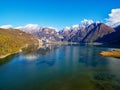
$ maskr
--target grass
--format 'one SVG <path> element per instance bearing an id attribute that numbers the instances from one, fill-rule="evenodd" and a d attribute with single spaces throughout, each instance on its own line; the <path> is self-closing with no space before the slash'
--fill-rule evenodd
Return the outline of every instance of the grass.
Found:
<path id="1" fill-rule="evenodd" d="M 35 37 L 31 35 L 16 29 L 4 29 L 0 28 L 0 57 L 11 53 L 17 52 L 22 48 L 26 46 L 28 44 L 33 44 L 38 42 L 38 41 Z"/>
<path id="2" fill-rule="evenodd" d="M 113 51 L 103 51 L 100 53 L 102 56 L 113 57 L 120 58 L 120 50 L 115 50 Z"/>

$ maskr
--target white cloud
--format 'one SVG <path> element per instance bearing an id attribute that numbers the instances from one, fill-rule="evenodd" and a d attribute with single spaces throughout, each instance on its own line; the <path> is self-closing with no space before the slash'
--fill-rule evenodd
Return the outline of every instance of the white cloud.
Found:
<path id="1" fill-rule="evenodd" d="M 110 14 L 108 14 L 109 18 L 106 19 L 107 24 L 106 22 L 106 24 L 110 26 L 114 27 L 118 25 L 120 25 L 120 8 L 116 8 L 118 9 L 112 9 Z"/>
<path id="2" fill-rule="evenodd" d="M 13 26 L 11 25 L 4 25 L 0 26 L 0 28 L 8 29 L 9 28 L 13 28 Z"/>

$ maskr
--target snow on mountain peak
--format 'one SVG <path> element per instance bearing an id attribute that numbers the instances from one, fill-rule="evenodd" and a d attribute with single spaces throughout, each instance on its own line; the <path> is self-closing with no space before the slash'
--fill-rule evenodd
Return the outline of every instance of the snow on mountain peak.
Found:
<path id="1" fill-rule="evenodd" d="M 79 24 L 75 24 L 77 25 L 73 25 L 72 28 L 78 28 L 79 26 Z"/>
<path id="2" fill-rule="evenodd" d="M 63 31 L 76 31 L 82 29 L 82 30 L 89 26 L 90 25 L 94 23 L 94 21 L 92 20 L 91 20 L 86 19 L 82 20 L 80 24 L 76 24 L 70 27 L 67 27 L 63 28 Z"/>
<path id="3" fill-rule="evenodd" d="M 26 24 L 28 25 L 16 27 L 16 29 L 19 29 L 26 32 L 31 33 L 38 31 L 39 31 L 41 27 L 37 24 Z"/>
<path id="4" fill-rule="evenodd" d="M 29 24 L 25 26 L 22 28 L 29 30 L 39 30 L 40 28 L 41 27 L 37 24 Z"/>
<path id="5" fill-rule="evenodd" d="M 53 27 L 45 27 L 51 29 L 56 29 Z"/>
<path id="6" fill-rule="evenodd" d="M 43 28 L 47 28 L 51 30 L 54 29 L 56 31 L 57 31 L 59 30 L 53 27 L 48 26 Z"/>
<path id="7" fill-rule="evenodd" d="M 83 24 L 87 26 L 88 26 L 93 23 L 95 22 L 92 20 L 85 19 L 81 21 L 81 24 Z"/>
<path id="8" fill-rule="evenodd" d="M 71 32 L 72 30 L 75 31 L 79 30 L 79 24 L 75 24 L 77 25 L 73 25 L 71 28 Z"/>
<path id="9" fill-rule="evenodd" d="M 70 27 L 66 26 L 64 29 L 64 31 L 66 31 L 70 30 Z"/>
<path id="10" fill-rule="evenodd" d="M 2 25 L 4 26 L 0 26 L 0 28 L 9 29 L 9 28 L 13 28 L 13 26 L 11 25 Z"/>

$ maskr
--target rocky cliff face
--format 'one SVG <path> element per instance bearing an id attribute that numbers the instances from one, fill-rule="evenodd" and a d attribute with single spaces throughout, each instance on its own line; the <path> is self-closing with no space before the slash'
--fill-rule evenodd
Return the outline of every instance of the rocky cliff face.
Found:
<path id="1" fill-rule="evenodd" d="M 63 40 L 67 41 L 76 42 L 81 42 L 88 43 L 96 41 L 98 38 L 101 38 L 105 35 L 109 34 L 113 32 L 115 32 L 115 30 L 108 26 L 102 23 L 95 23 L 91 24 L 86 26 L 87 25 L 80 25 L 73 28 L 73 27 L 68 29 L 64 28 L 62 32 L 59 34 L 61 35 L 65 38 Z"/>
<path id="2" fill-rule="evenodd" d="M 108 26 L 102 23 L 99 23 L 95 24 L 95 23 L 91 25 L 87 28 L 87 32 L 85 36 L 82 40 L 82 42 L 83 42 L 87 43 L 85 42 L 89 43 L 94 42 L 98 39 L 104 37 L 104 36 L 113 32 L 115 32 L 115 30 Z"/>
<path id="3" fill-rule="evenodd" d="M 61 40 L 61 36 L 59 34 L 55 29 L 46 27 L 41 29 L 37 32 L 34 32 L 34 35 L 40 38 L 45 41 L 51 41 L 55 42 L 56 41 L 60 41 Z"/>
<path id="4" fill-rule="evenodd" d="M 86 33 L 86 27 L 87 29 L 89 25 L 93 24 L 93 21 L 89 20 L 90 21 L 85 20 L 80 23 L 82 24 L 74 25 L 71 27 L 67 27 L 62 30 L 61 30 L 59 34 L 63 36 L 63 41 L 77 42 L 80 42 L 82 40 Z"/>
<path id="5" fill-rule="evenodd" d="M 120 46 L 120 25 L 114 28 L 114 30 L 116 31 L 109 34 L 107 34 L 103 37 L 98 39 L 97 42 L 105 43 L 110 44 L 114 44 L 118 45 L 119 44 Z"/>
<path id="6" fill-rule="evenodd" d="M 36 25 L 32 24 L 27 25 L 22 27 L 17 28 L 25 32 L 32 34 L 37 37 L 46 42 L 53 42 L 60 41 L 62 37 L 61 35 L 58 35 L 60 34 L 56 31 L 57 30 L 51 27 L 39 27 L 41 26 L 34 24 Z"/>

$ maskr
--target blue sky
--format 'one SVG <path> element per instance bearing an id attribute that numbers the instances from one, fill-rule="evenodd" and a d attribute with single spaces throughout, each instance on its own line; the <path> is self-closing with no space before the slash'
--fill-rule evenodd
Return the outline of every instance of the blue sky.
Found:
<path id="1" fill-rule="evenodd" d="M 20 26 L 28 24 L 38 24 L 41 26 L 50 26 L 55 27 L 59 29 L 61 29 L 66 26 L 70 26 L 75 24 L 79 24 L 81 20 L 86 19 L 91 19 L 95 21 L 100 21 L 105 22 L 105 18 L 108 18 L 108 14 L 110 13 L 112 9 L 119 8 L 120 6 L 120 1 L 118 0 L 0 0 L 0 25 L 4 25 L 9 24 L 15 26 Z"/>

